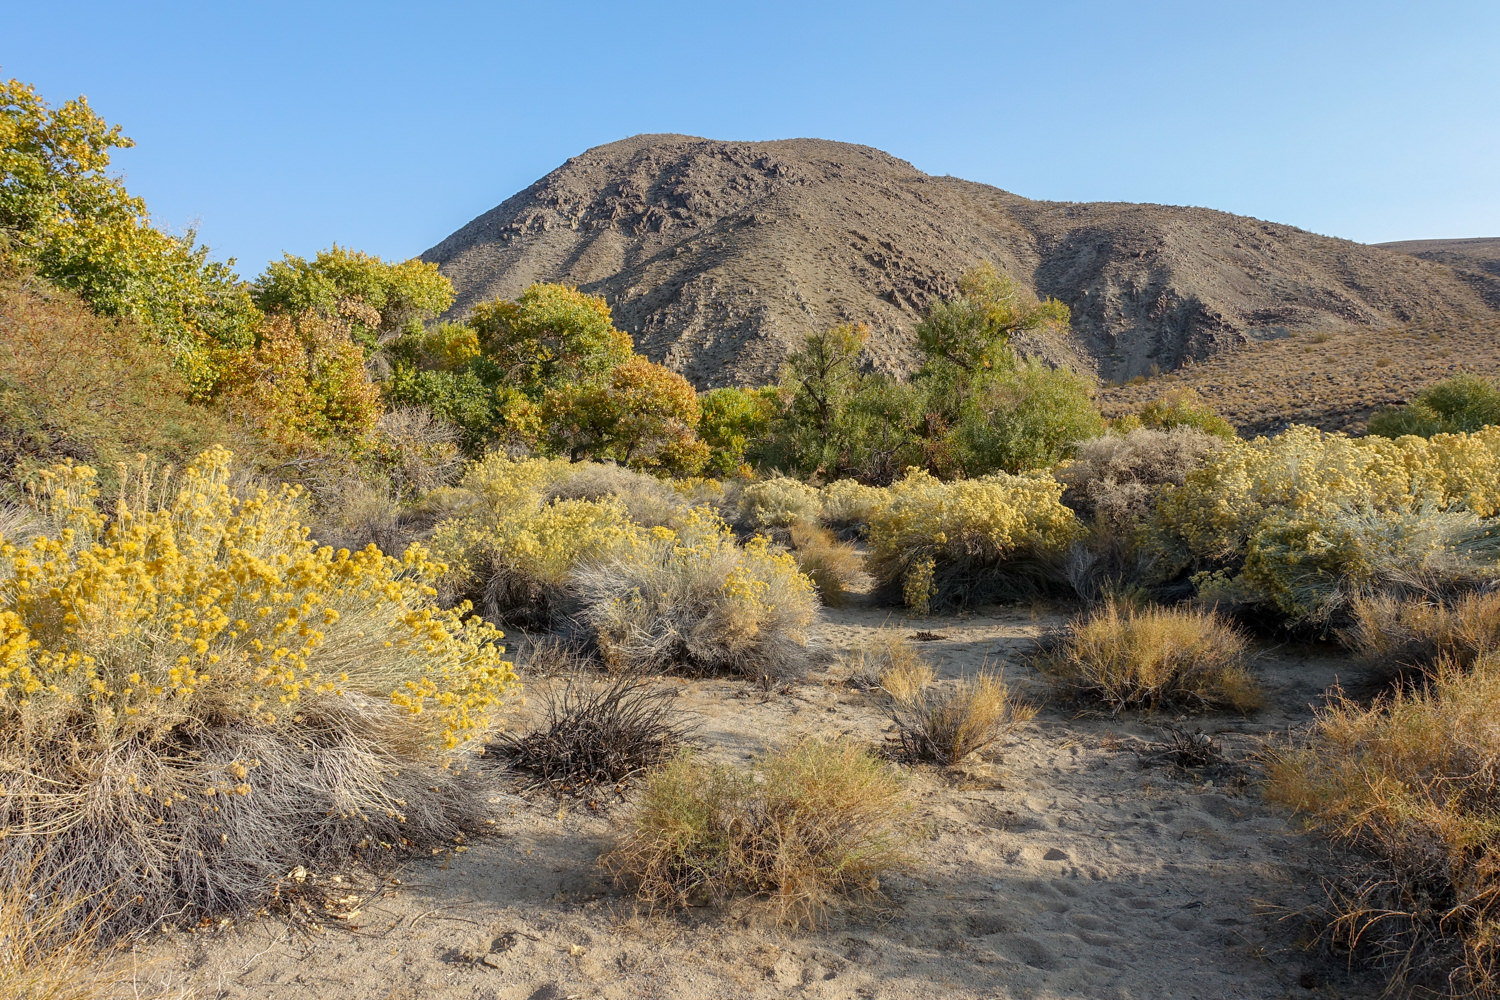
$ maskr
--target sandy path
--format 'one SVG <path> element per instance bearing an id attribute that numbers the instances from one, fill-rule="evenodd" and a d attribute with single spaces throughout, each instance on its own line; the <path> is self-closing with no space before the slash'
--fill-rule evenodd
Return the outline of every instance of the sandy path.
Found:
<path id="1" fill-rule="evenodd" d="M 1089 998 L 1125 1000 L 1369 996 L 1373 986 L 1349 980 L 1296 949 L 1297 921 L 1276 919 L 1275 908 L 1300 908 L 1316 895 L 1318 850 L 1235 780 L 1212 781 L 1141 765 L 1136 749 L 1170 720 L 1088 720 L 1051 707 L 1003 748 L 998 760 L 947 772 L 914 768 L 909 784 L 929 831 L 923 871 L 889 880 L 890 906 L 882 913 L 837 919 L 823 930 L 793 934 L 760 925 L 752 911 L 646 918 L 593 867 L 622 812 L 601 816 L 547 799 L 496 795 L 499 834 L 464 851 L 412 865 L 348 926 L 303 938 L 272 919 L 211 932 L 167 934 L 147 951 L 160 963 L 142 976 L 141 996 L 192 989 L 201 997 L 264 1000 L 555 1000 L 565 997 L 758 998 Z M 675 681 L 710 754 L 736 760 L 797 733 L 836 734 L 876 745 L 889 729 L 877 696 L 849 689 L 835 660 L 790 695 L 769 695 L 732 681 Z M 946 679 L 972 671 L 988 660 L 1024 690 L 1038 690 L 1019 659 L 1053 615 L 999 607 L 986 614 L 904 623 L 884 609 L 831 610 L 816 639 L 829 656 L 882 626 L 935 630 L 947 638 L 922 645 Z M 1256 735 L 1304 723 L 1338 665 L 1314 651 L 1280 648 L 1259 665 L 1273 704 L 1252 721 L 1223 716 L 1198 721 L 1232 748 L 1251 746 Z"/>

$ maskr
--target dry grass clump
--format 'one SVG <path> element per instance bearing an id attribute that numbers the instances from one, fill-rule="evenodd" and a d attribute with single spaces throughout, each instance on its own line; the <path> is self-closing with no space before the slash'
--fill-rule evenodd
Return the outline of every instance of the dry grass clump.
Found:
<path id="1" fill-rule="evenodd" d="M 898 633 L 882 628 L 867 640 L 853 649 L 847 659 L 851 669 L 851 680 L 857 685 L 866 689 L 879 689 L 898 701 L 908 701 L 919 695 L 935 678 L 935 670 L 910 642 Z"/>
<path id="2" fill-rule="evenodd" d="M 1202 466 L 1208 457 L 1224 446 L 1223 438 L 1192 427 L 1177 427 L 1167 430 L 1137 428 L 1123 434 L 1113 432 L 1078 443 L 1072 458 L 1062 463 L 1053 473 L 1065 487 L 1061 500 L 1086 522 L 1099 524 L 1117 533 L 1129 531 L 1148 513 L 1153 500 L 1165 485 L 1182 485 L 1188 474 Z"/>
<path id="3" fill-rule="evenodd" d="M 101 1000 L 118 995 L 114 990 L 128 979 L 128 969 L 117 956 L 98 948 L 97 921 L 88 914 L 92 908 L 87 902 L 48 896 L 43 890 L 41 899 L 26 885 L 0 886 L 0 996 L 12 1000 Z"/>
<path id="4" fill-rule="evenodd" d="M 296 491 L 232 493 L 228 453 L 211 450 L 174 482 L 140 469 L 111 503 L 99 500 L 91 469 L 69 465 L 52 469 L 35 498 L 50 528 L 22 545 L 0 545 L 0 887 L 31 886 L 46 897 L 95 899 L 126 886 L 104 926 L 110 933 L 262 906 L 293 868 L 325 869 L 380 862 L 383 852 L 446 839 L 479 822 L 485 806 L 462 767 L 464 741 L 484 729 L 515 678 L 492 629 L 458 609 L 440 611 L 425 580 L 435 570 L 417 550 L 400 562 L 373 550 L 336 553 L 306 540 Z"/>
<path id="5" fill-rule="evenodd" d="M 1302 813 L 1310 825 L 1352 850 L 1348 867 L 1330 883 L 1324 938 L 1333 949 L 1385 969 L 1393 990 L 1427 990 L 1440 996 L 1493 997 L 1500 984 L 1500 798 L 1496 792 L 1500 753 L 1500 659 L 1491 654 L 1465 672 L 1447 663 L 1435 669 L 1430 685 L 1398 692 L 1369 707 L 1341 699 L 1320 712 L 1310 745 L 1281 752 L 1272 759 L 1268 796 Z"/>
<path id="6" fill-rule="evenodd" d="M 982 671 L 976 675 L 951 684 L 929 684 L 917 686 L 904 696 L 893 693 L 892 717 L 897 726 L 901 754 L 906 760 L 952 765 L 989 746 L 1035 716 L 1034 707 L 1017 703 L 1011 698 L 1008 687 L 999 675 L 988 671 Z"/>
<path id="7" fill-rule="evenodd" d="M 1394 595 L 1361 596 L 1352 602 L 1353 625 L 1340 635 L 1344 643 L 1368 660 L 1394 663 L 1404 667 L 1428 669 L 1443 661 L 1465 668 L 1481 657 L 1500 650 L 1500 589 L 1465 594 L 1450 600 L 1405 598 Z"/>
<path id="8" fill-rule="evenodd" d="M 1042 672 L 1054 689 L 1073 700 L 1101 706 L 1114 714 L 1126 709 L 1214 710 L 1227 708 L 1243 713 L 1259 708 L 1263 697 L 1245 666 L 1247 643 L 1244 637 L 1215 611 L 1154 606 L 1133 607 L 1109 598 L 1097 609 L 1073 621 L 1041 659 Z"/>
<path id="9" fill-rule="evenodd" d="M 778 918 L 791 925 L 816 924 L 832 905 L 878 896 L 881 876 L 911 865 L 909 811 L 897 771 L 848 741 L 834 743 L 808 739 L 760 756 L 748 769 L 715 765 L 691 756 L 680 756 L 650 776 L 629 829 L 601 863 L 650 906 L 674 909 L 747 897 L 767 901 Z"/>
<path id="10" fill-rule="evenodd" d="M 677 532 L 660 529 L 611 558 L 581 565 L 570 577 L 577 608 L 570 627 L 593 647 L 609 668 L 628 672 L 728 673 L 770 683 L 799 677 L 807 668 L 806 631 L 816 617 L 819 605 L 811 581 L 799 571 L 792 556 L 759 536 L 741 546 L 723 523 L 707 512 L 690 511 Z"/>
<path id="11" fill-rule="evenodd" d="M 544 724 L 528 733 L 504 736 L 487 750 L 508 762 L 511 768 L 528 775 L 555 794 L 586 795 L 602 785 L 619 787 L 631 778 L 672 758 L 688 737 L 689 731 L 678 719 L 673 704 L 675 693 L 636 676 L 622 676 L 596 683 L 569 681 L 560 690 L 549 691 L 545 696 Z"/>
<path id="12" fill-rule="evenodd" d="M 823 604 L 834 607 L 841 607 L 847 602 L 848 594 L 869 580 L 864 568 L 864 556 L 850 543 L 838 540 L 829 529 L 805 522 L 797 522 L 789 530 L 791 550 L 799 569 L 811 579 Z"/>

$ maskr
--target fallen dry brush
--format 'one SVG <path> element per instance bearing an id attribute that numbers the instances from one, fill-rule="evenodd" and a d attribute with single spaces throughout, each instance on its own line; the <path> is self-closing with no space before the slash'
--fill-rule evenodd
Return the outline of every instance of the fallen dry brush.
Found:
<path id="1" fill-rule="evenodd" d="M 488 752 L 506 761 L 509 767 L 531 778 L 536 787 L 544 787 L 556 795 L 589 795 L 599 788 L 621 790 L 625 782 L 673 757 L 690 738 L 691 727 L 682 721 L 674 704 L 675 692 L 640 676 L 624 675 L 596 682 L 572 680 L 546 694 L 543 724 L 527 732 L 505 736 L 490 745 Z"/>

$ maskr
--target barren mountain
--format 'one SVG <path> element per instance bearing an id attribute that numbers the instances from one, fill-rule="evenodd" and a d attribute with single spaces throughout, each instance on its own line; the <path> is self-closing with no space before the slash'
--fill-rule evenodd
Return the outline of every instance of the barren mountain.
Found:
<path id="1" fill-rule="evenodd" d="M 1490 314 L 1479 286 L 1443 263 L 1212 210 L 1137 204 L 1040 202 L 957 178 L 930 176 L 875 148 L 819 140 L 727 142 L 672 135 L 642 135 L 588 150 L 457 231 L 424 255 L 452 279 L 459 294 L 456 314 L 486 298 L 515 295 L 534 281 L 566 281 L 605 297 L 644 353 L 677 369 L 701 386 L 761 382 L 773 376 L 786 351 L 808 331 L 841 322 L 864 321 L 872 327 L 871 353 L 878 365 L 897 370 L 913 361 L 913 328 L 925 305 L 969 268 L 986 259 L 1040 293 L 1066 302 L 1073 310 L 1076 344 L 1031 344 L 1030 349 L 1063 360 L 1078 358 L 1114 380 L 1166 369 L 1300 330 L 1382 329 L 1417 318 L 1452 323 Z"/>
<path id="2" fill-rule="evenodd" d="M 1491 307 L 1500 309 L 1500 238 L 1470 238 L 1466 239 L 1443 239 L 1402 241 L 1378 244 L 1382 247 L 1411 254 L 1418 257 L 1448 265 L 1473 286 Z"/>

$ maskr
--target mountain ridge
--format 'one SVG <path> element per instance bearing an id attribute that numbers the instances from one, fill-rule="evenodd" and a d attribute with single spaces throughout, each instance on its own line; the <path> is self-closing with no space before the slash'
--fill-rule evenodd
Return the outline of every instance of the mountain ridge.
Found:
<path id="1" fill-rule="evenodd" d="M 1373 247 L 1211 209 L 1131 203 L 1035 201 L 990 185 L 926 173 L 874 147 L 812 139 L 736 142 L 648 133 L 589 149 L 478 217 L 423 254 L 455 282 L 457 316 L 485 298 L 516 295 L 532 281 L 564 281 L 605 297 L 643 352 L 703 385 L 765 382 L 806 332 L 841 322 L 865 322 L 871 327 L 870 356 L 877 367 L 901 371 L 916 363 L 913 330 L 923 309 L 969 268 L 987 259 L 1028 287 L 1068 303 L 1075 317 L 1071 339 L 1021 342 L 1022 350 L 1119 380 L 1174 369 L 1261 341 L 1308 329 L 1383 329 L 1417 319 L 1455 323 L 1492 313 L 1487 276 L 1390 248 Z"/>

